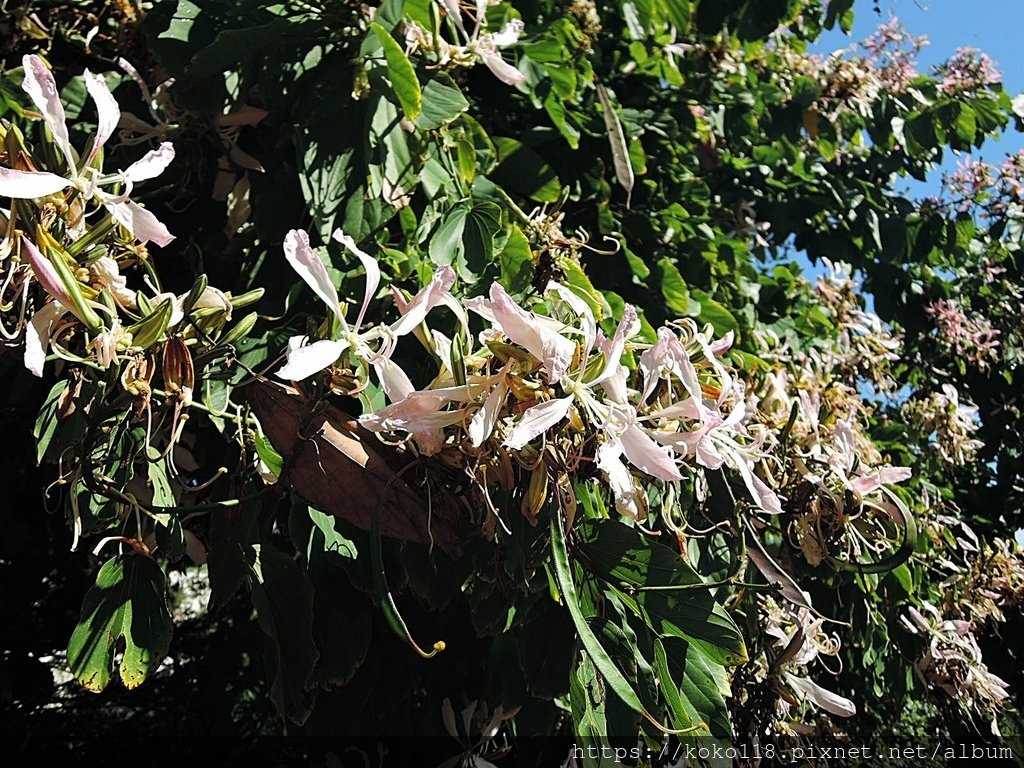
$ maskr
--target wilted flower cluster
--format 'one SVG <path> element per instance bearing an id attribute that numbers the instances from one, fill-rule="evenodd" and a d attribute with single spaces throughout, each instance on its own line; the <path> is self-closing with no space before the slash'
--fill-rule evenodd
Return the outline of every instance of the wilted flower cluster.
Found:
<path id="1" fill-rule="evenodd" d="M 956 705 L 968 713 L 991 717 L 993 731 L 997 733 L 994 712 L 1009 695 L 1007 683 L 989 671 L 982 658 L 982 653 L 973 632 L 972 621 L 946 618 L 934 605 L 926 601 L 922 605 L 924 613 L 911 606 L 901 620 L 906 630 L 926 638 L 927 648 L 924 654 L 915 664 L 915 671 L 926 685 L 944 691 Z"/>
<path id="2" fill-rule="evenodd" d="M 955 387 L 948 383 L 942 385 L 941 390 L 923 394 L 918 393 L 903 405 L 901 411 L 908 422 L 918 425 L 923 434 L 932 436 L 931 445 L 941 461 L 951 468 L 964 466 L 970 462 L 983 443 L 973 437 L 979 426 L 977 418 L 978 407 L 962 401 Z"/>

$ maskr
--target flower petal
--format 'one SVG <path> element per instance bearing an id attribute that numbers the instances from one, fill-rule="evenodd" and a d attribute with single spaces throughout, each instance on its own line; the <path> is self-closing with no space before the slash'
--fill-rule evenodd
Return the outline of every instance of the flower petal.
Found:
<path id="1" fill-rule="evenodd" d="M 176 156 L 173 146 L 170 142 L 162 142 L 158 148 L 150 151 L 139 160 L 129 166 L 124 172 L 125 177 L 132 182 L 138 182 L 154 178 L 162 174 Z"/>
<path id="2" fill-rule="evenodd" d="M 71 185 L 71 181 L 57 175 L 45 172 L 29 172 L 6 168 L 0 168 L 0 197 L 23 199 L 33 199 L 48 196 L 64 189 Z"/>
<path id="3" fill-rule="evenodd" d="M 345 341 L 321 340 L 309 345 L 296 348 L 289 352 L 287 363 L 274 374 L 283 379 L 293 381 L 300 381 L 314 374 L 331 366 L 348 346 Z"/>
<path id="4" fill-rule="evenodd" d="M 785 677 L 788 684 L 798 695 L 830 713 L 842 717 L 851 717 L 857 713 L 856 706 L 851 700 L 829 691 L 818 685 L 808 678 L 800 677 L 786 673 Z"/>
<path id="5" fill-rule="evenodd" d="M 416 390 L 414 386 L 402 368 L 391 360 L 386 358 L 373 364 L 374 369 L 389 401 L 395 403 L 405 399 Z"/>
<path id="6" fill-rule="evenodd" d="M 102 77 L 85 70 L 83 74 L 86 88 L 97 108 L 97 129 L 86 165 L 90 164 L 95 156 L 104 145 L 116 129 L 120 119 L 120 110 L 118 105 Z"/>
<path id="7" fill-rule="evenodd" d="M 597 340 L 597 324 L 589 305 L 569 288 L 550 280 L 546 287 L 546 291 L 557 293 L 560 299 L 568 305 L 579 316 L 584 339 L 583 349 L 580 357 L 585 361 Z"/>
<path id="8" fill-rule="evenodd" d="M 345 322 L 340 307 L 340 303 L 337 291 L 327 272 L 325 265 L 310 246 L 307 232 L 296 229 L 288 232 L 285 238 L 283 247 L 286 259 L 296 272 L 336 316 L 345 328 Z"/>
<path id="9" fill-rule="evenodd" d="M 564 398 L 551 400 L 532 407 L 525 411 L 521 419 L 504 442 L 504 446 L 516 450 L 520 449 L 532 440 L 565 418 L 574 398 L 570 396 Z"/>
<path id="10" fill-rule="evenodd" d="M 23 252 L 27 255 L 29 263 L 37 280 L 47 293 L 58 301 L 66 308 L 70 309 L 74 304 L 67 290 L 53 265 L 39 250 L 32 241 L 23 236 L 21 243 Z"/>
<path id="11" fill-rule="evenodd" d="M 366 270 L 366 285 L 363 302 L 354 327 L 357 332 L 362 323 L 370 301 L 376 293 L 379 286 L 381 274 L 377 261 L 359 248 L 351 237 L 345 234 L 340 228 L 333 233 L 333 238 L 340 243 L 360 260 Z"/>
<path id="12" fill-rule="evenodd" d="M 121 203 L 105 203 L 114 219 L 127 229 L 143 244 L 151 241 L 164 248 L 176 237 L 170 233 L 162 222 L 153 214 L 139 205 L 129 200 Z"/>
<path id="13" fill-rule="evenodd" d="M 70 144 L 64 109 L 60 101 L 58 91 L 52 74 L 41 58 L 35 55 L 25 55 L 22 60 L 24 71 L 23 89 L 30 97 L 52 133 L 54 140 L 66 158 L 69 174 L 77 175 L 75 157 Z"/>
<path id="14" fill-rule="evenodd" d="M 422 323 L 428 313 L 438 304 L 442 301 L 444 295 L 449 291 L 455 280 L 455 271 L 449 266 L 442 266 L 435 273 L 429 285 L 418 292 L 401 310 L 403 317 L 391 326 L 392 333 L 398 337 L 409 333 Z"/>
<path id="15" fill-rule="evenodd" d="M 503 377 L 490 393 L 482 406 L 473 416 L 467 429 L 473 447 L 480 447 L 492 434 L 508 394 L 509 390 L 507 382 Z M 511 363 L 507 363 L 502 373 L 507 373 Z"/>
<path id="16" fill-rule="evenodd" d="M 863 496 L 876 490 L 884 485 L 902 482 L 912 477 L 912 470 L 907 467 L 882 467 L 875 470 L 870 474 L 854 479 L 851 485 L 853 491 Z"/>
<path id="17" fill-rule="evenodd" d="M 510 46 L 518 42 L 524 28 L 524 23 L 518 19 L 513 19 L 506 23 L 504 27 L 498 32 L 491 35 L 491 42 L 498 48 Z"/>
<path id="18" fill-rule="evenodd" d="M 642 429 L 636 425 L 629 425 L 619 438 L 622 444 L 623 450 L 630 463 L 650 475 L 666 481 L 672 481 L 681 479 L 681 475 L 671 455 L 664 448 L 660 446 Z"/>
<path id="19" fill-rule="evenodd" d="M 639 321 L 635 308 L 630 305 L 625 305 L 621 318 L 611 342 L 604 351 L 605 357 L 605 365 L 602 371 L 592 383 L 595 384 L 602 381 L 615 374 L 621 361 L 625 346 L 625 341 L 639 330 Z"/>
<path id="20" fill-rule="evenodd" d="M 491 309 L 496 321 L 501 327 L 506 336 L 514 343 L 523 347 L 541 362 L 547 374 L 547 380 L 551 382 L 559 380 L 566 373 L 574 355 L 576 345 L 573 341 L 552 330 L 549 325 L 537 322 L 537 316 L 519 307 L 498 283 L 494 283 L 490 289 Z"/>
<path id="21" fill-rule="evenodd" d="M 637 491 L 630 472 L 621 459 L 622 447 L 618 441 L 605 441 L 597 450 L 597 466 L 606 474 L 609 485 L 612 491 L 617 511 L 621 514 L 639 521 L 646 517 L 637 501 Z"/>
<path id="22" fill-rule="evenodd" d="M 762 510 L 773 515 L 781 515 L 783 511 L 779 498 L 760 478 L 755 475 L 751 467 L 743 457 L 736 455 L 736 460 L 730 463 L 740 474 L 752 498 Z"/>
<path id="23" fill-rule="evenodd" d="M 525 75 L 516 68 L 504 60 L 501 55 L 494 51 L 480 50 L 479 53 L 484 63 L 497 78 L 506 84 L 514 86 L 520 84 L 526 80 Z"/>
<path id="24" fill-rule="evenodd" d="M 49 302 L 36 312 L 26 326 L 25 334 L 24 365 L 34 375 L 38 377 L 42 376 L 47 351 L 53 325 L 69 311 L 64 306 L 57 302 Z"/>

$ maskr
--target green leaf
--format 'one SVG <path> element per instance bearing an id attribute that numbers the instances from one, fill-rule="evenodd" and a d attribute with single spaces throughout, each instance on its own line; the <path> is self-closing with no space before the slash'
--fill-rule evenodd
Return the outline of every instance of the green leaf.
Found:
<path id="1" fill-rule="evenodd" d="M 577 593 L 566 548 L 565 540 L 557 514 L 551 514 L 551 542 L 556 580 L 564 603 L 570 614 L 581 642 L 587 654 L 608 685 L 624 703 L 637 713 L 650 717 L 627 679 L 616 666 L 605 649 L 591 629 L 580 607 L 580 599 Z"/>
<path id="2" fill-rule="evenodd" d="M 95 585 L 85 596 L 80 619 L 69 641 L 67 656 L 70 671 L 87 690 L 100 692 L 109 684 L 117 645 L 123 638 L 124 650 L 118 673 L 126 688 L 133 689 L 142 684 L 150 672 L 166 654 L 170 646 L 172 623 L 165 600 L 165 577 L 159 566 L 150 558 L 128 553 L 111 558 L 100 568 Z"/>
<path id="3" fill-rule="evenodd" d="M 312 695 L 307 688 L 318 658 L 318 652 L 313 640 L 313 588 L 307 576 L 292 559 L 282 552 L 269 546 L 257 544 L 251 546 L 247 578 L 259 625 L 265 636 L 265 663 L 271 698 L 280 715 L 301 725 L 306 720 L 312 709 Z"/>
<path id="4" fill-rule="evenodd" d="M 370 28 L 376 35 L 383 49 L 393 90 L 398 99 L 407 118 L 414 121 L 420 114 L 422 110 L 422 92 L 415 71 L 405 53 L 388 31 L 377 22 L 372 22 Z"/>
<path id="5" fill-rule="evenodd" d="M 475 279 L 493 260 L 495 251 L 496 237 L 501 230 L 501 209 L 493 202 L 483 202 L 473 206 L 467 215 L 463 238 L 465 258 L 465 270 L 460 270 L 462 278 L 468 280 Z"/>
<path id="6" fill-rule="evenodd" d="M 661 290 L 667 306 L 681 316 L 692 316 L 700 312 L 701 305 L 691 298 L 689 290 L 678 269 L 667 256 L 658 261 L 658 265 L 661 271 Z"/>
<path id="7" fill-rule="evenodd" d="M 725 668 L 710 659 L 696 646 L 680 638 L 670 637 L 655 641 L 655 666 L 673 718 L 673 725 L 680 729 L 702 723 L 716 741 L 725 741 L 731 737 L 731 728 L 725 698 L 731 694 L 727 680 Z M 675 693 L 669 692 L 675 686 Z"/>
<path id="8" fill-rule="evenodd" d="M 495 182 L 508 189 L 538 202 L 557 202 L 561 194 L 562 186 L 555 172 L 539 154 L 518 140 L 504 137 L 494 137 L 494 143 L 498 151 L 499 165 L 492 171 L 491 176 Z"/>
<path id="9" fill-rule="evenodd" d="M 968 144 L 973 143 L 977 132 L 976 113 L 971 107 L 965 104 L 961 106 L 955 125 L 956 135 L 964 142 Z"/>
<path id="10" fill-rule="evenodd" d="M 528 240 L 518 225 L 512 225 L 510 235 L 506 244 L 499 255 L 499 261 L 501 270 L 500 283 L 511 293 L 519 293 L 523 291 L 529 286 L 532 275 L 532 254 Z"/>
<path id="11" fill-rule="evenodd" d="M 570 678 L 570 706 L 575 727 L 575 737 L 583 748 L 583 765 L 587 768 L 600 768 L 604 763 L 600 756 L 599 748 L 607 743 L 607 723 L 605 713 L 606 704 L 600 678 L 595 665 L 587 655 L 583 654 L 576 669 Z M 594 747 L 593 751 L 585 747 Z"/>
<path id="12" fill-rule="evenodd" d="M 711 323 L 717 335 L 721 336 L 729 331 L 738 332 L 739 328 L 738 322 L 731 312 L 705 292 L 695 288 L 692 292 L 700 305 L 700 311 L 696 318 L 702 323 Z"/>
<path id="13" fill-rule="evenodd" d="M 302 44 L 312 40 L 322 27 L 319 22 L 289 18 L 276 18 L 265 24 L 220 31 L 209 45 L 196 52 L 188 64 L 188 73 L 194 77 L 204 77 L 221 74 L 231 69 L 240 62 L 256 54 L 262 49 L 287 43 Z"/>
<path id="14" fill-rule="evenodd" d="M 458 205 L 447 212 L 444 216 L 439 227 L 431 238 L 428 250 L 430 260 L 438 266 L 453 265 L 463 260 L 463 252 L 462 238 L 469 209 L 463 205 Z"/>
<path id="15" fill-rule="evenodd" d="M 54 384 L 37 416 L 33 430 L 33 436 L 36 442 L 36 460 L 40 465 L 61 423 L 57 414 L 61 397 L 69 387 L 69 382 L 66 378 Z"/>
<path id="16" fill-rule="evenodd" d="M 437 72 L 424 86 L 422 94 L 422 111 L 413 123 L 419 130 L 430 130 L 438 128 L 452 121 L 469 108 L 469 103 L 463 95 L 461 91 L 449 75 L 443 72 Z"/>
<path id="17" fill-rule="evenodd" d="M 703 583 L 701 577 L 683 558 L 667 547 L 652 541 L 638 531 L 615 520 L 584 520 L 575 529 L 577 541 L 592 571 L 620 591 L 622 602 L 645 621 L 659 635 L 670 635 L 686 639 L 699 646 L 709 657 L 722 664 L 737 664 L 746 660 L 746 651 L 741 632 L 723 607 L 716 602 L 709 588 L 694 587 Z"/>
<path id="18" fill-rule="evenodd" d="M 320 535 L 311 535 L 307 552 L 307 557 L 312 561 L 316 552 L 334 553 L 348 559 L 354 559 L 359 555 L 355 543 L 348 538 L 337 529 L 337 520 L 334 516 L 326 514 L 315 508 L 310 506 L 308 512 L 311 521 Z"/>
<path id="19" fill-rule="evenodd" d="M 266 464 L 268 469 L 275 477 L 280 478 L 283 470 L 283 458 L 273 447 L 268 439 L 263 434 L 257 433 L 254 436 L 254 446 L 257 454 L 261 461 Z"/>

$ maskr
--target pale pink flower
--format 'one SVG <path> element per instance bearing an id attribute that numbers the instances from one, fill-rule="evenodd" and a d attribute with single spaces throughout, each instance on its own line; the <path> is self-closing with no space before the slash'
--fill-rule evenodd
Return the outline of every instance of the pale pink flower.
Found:
<path id="1" fill-rule="evenodd" d="M 165 142 L 126 169 L 105 177 L 90 165 L 98 152 L 110 137 L 120 118 L 120 111 L 103 79 L 86 70 L 84 75 L 87 91 L 98 109 L 97 129 L 90 154 L 79 167 L 69 140 L 65 113 L 59 99 L 55 81 L 42 59 L 34 55 L 27 55 L 22 59 L 25 75 L 23 86 L 42 116 L 66 162 L 66 176 L 40 171 L 22 171 L 0 167 L 0 196 L 22 199 L 45 197 L 73 186 L 87 197 L 98 199 L 114 219 L 144 243 L 152 241 L 161 246 L 169 244 L 174 238 L 154 215 L 129 199 L 133 183 L 157 177 L 175 157 L 172 145 Z M 125 184 L 125 191 L 115 195 L 105 192 L 101 187 L 117 183 Z"/>

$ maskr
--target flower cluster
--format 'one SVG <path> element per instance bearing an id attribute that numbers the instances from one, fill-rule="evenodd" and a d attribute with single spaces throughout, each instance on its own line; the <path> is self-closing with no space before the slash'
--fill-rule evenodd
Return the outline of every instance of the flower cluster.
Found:
<path id="1" fill-rule="evenodd" d="M 969 157 L 959 163 L 953 173 L 943 174 L 941 195 L 928 201 L 941 213 L 977 213 L 982 219 L 992 219 L 1019 212 L 1024 202 L 1024 151 L 1006 157 L 999 166 Z"/>
<path id="2" fill-rule="evenodd" d="M 963 47 L 958 49 L 950 59 L 934 68 L 937 76 L 941 78 L 939 88 L 944 94 L 952 96 L 964 93 L 972 93 L 1001 81 L 1002 73 L 996 69 L 995 63 L 988 55 L 970 47 Z"/>
<path id="3" fill-rule="evenodd" d="M 584 454 L 602 471 L 620 513 L 639 520 L 646 518 L 647 495 L 634 472 L 669 482 L 681 480 L 679 464 L 689 460 L 699 468 L 716 470 L 726 466 L 736 472 L 755 506 L 767 514 L 781 513 L 780 500 L 757 471 L 769 440 L 767 431 L 750 421 L 756 404 L 721 359 L 732 343 L 731 334 L 718 339 L 689 320 L 659 329 L 653 342 L 639 338 L 640 325 L 636 311 L 627 305 L 613 334 L 605 336 L 585 298 L 566 285 L 550 281 L 542 298 L 531 308 L 522 307 L 496 282 L 486 295 L 459 301 L 448 292 L 456 276 L 448 266 L 437 270 L 430 284 L 408 302 L 395 295 L 402 316 L 396 322 L 363 328 L 367 306 L 378 288 L 380 271 L 375 261 L 339 230 L 334 237 L 362 262 L 368 276 L 363 304 L 353 325 L 347 322 L 325 268 L 301 231 L 290 232 L 285 248 L 288 261 L 328 307 L 332 315 L 321 328 L 326 339 L 292 338 L 286 364 L 276 375 L 298 381 L 328 367 L 351 374 L 330 376 L 332 382 L 360 381 L 372 374 L 389 399 L 388 406 L 360 417 L 362 425 L 373 431 L 409 437 L 421 454 L 497 452 L 517 456 L 521 466 L 536 466 L 538 453 L 545 443 L 563 452 Z M 415 331 L 439 360 L 437 376 L 420 390 L 391 358 L 399 338 Z M 455 338 L 421 327 L 429 311 L 443 302 L 461 321 Z M 469 331 L 470 313 L 486 324 L 474 340 Z M 639 351 L 635 372 L 631 375 L 623 360 Z"/>
<path id="4" fill-rule="evenodd" d="M 998 360 L 1000 347 L 1000 331 L 984 316 L 964 309 L 957 299 L 936 299 L 925 305 L 925 311 L 935 324 L 940 341 L 949 348 L 952 353 L 970 363 L 981 371 L 987 370 L 991 363 Z"/>
<path id="5" fill-rule="evenodd" d="M 931 436 L 931 445 L 941 462 L 950 468 L 961 467 L 969 463 L 984 444 L 973 436 L 978 429 L 977 406 L 963 401 L 955 387 L 947 383 L 942 385 L 941 390 L 924 394 L 916 394 L 902 406 L 901 413 L 908 422 L 918 425 L 922 433 Z"/>
<path id="6" fill-rule="evenodd" d="M 525 25 L 518 19 L 509 20 L 497 33 L 486 31 L 488 0 L 478 0 L 472 20 L 472 28 L 468 30 L 458 0 L 435 0 L 451 22 L 452 32 L 461 43 L 449 43 L 439 33 L 426 30 L 414 21 L 405 21 L 406 50 L 408 54 L 418 53 L 434 67 L 470 67 L 482 62 L 498 79 L 509 85 L 519 85 L 526 77 L 502 57 L 501 50 L 516 45 Z"/>
<path id="7" fill-rule="evenodd" d="M 993 714 L 1009 695 L 1007 683 L 989 671 L 984 662 L 970 621 L 946 617 L 933 605 L 925 601 L 922 605 L 923 613 L 912 606 L 900 620 L 907 630 L 926 639 L 928 648 L 914 666 L 919 678 L 928 686 L 944 691 L 966 713 L 992 717 L 992 728 L 996 733 L 996 723 Z"/>
<path id="8" fill-rule="evenodd" d="M 0 243 L 3 309 L 16 319 L 16 329 L 3 331 L 11 340 L 23 333 L 24 365 L 33 375 L 41 376 L 50 355 L 100 373 L 116 368 L 122 391 L 134 401 L 138 412 L 150 411 L 157 352 L 163 350 L 162 397 L 174 408 L 170 422 L 173 439 L 178 439 L 182 411 L 191 405 L 195 378 L 192 350 L 208 351 L 222 339 L 240 338 L 251 329 L 257 317 L 251 314 L 227 334 L 223 333 L 234 309 L 256 301 L 263 291 L 233 297 L 199 280 L 190 292 L 177 295 L 163 290 L 152 268 L 137 289 L 128 287 L 127 269 L 149 265 L 148 243 L 166 247 L 174 238 L 160 220 L 131 197 L 137 185 L 161 175 L 175 158 L 173 146 L 165 140 L 125 168 L 110 172 L 104 170 L 104 156 L 118 128 L 130 133 L 138 120 L 125 118 L 102 77 L 86 71 L 83 80 L 97 112 L 96 129 L 81 153 L 75 150 L 53 76 L 40 56 L 30 55 L 23 58 L 24 88 L 45 126 L 49 141 L 30 146 L 17 126 L 5 123 L 0 129 L 4 139 L 0 170 L 0 197 L 13 200 L 10 210 L 0 209 L 0 225 L 6 234 Z M 125 61 L 121 68 L 135 72 Z M 43 290 L 37 297 L 33 283 Z"/>
<path id="9" fill-rule="evenodd" d="M 911 36 L 898 18 L 894 17 L 883 23 L 867 38 L 860 43 L 860 47 L 867 53 L 866 64 L 876 69 L 880 81 L 887 90 L 897 93 L 904 92 L 918 75 L 916 68 L 916 57 L 929 42 L 926 36 Z"/>
<path id="10" fill-rule="evenodd" d="M 846 266 L 829 264 L 830 274 L 820 276 L 814 294 L 817 303 L 836 328 L 835 336 L 810 347 L 794 349 L 762 334 L 765 357 L 777 365 L 763 379 L 759 417 L 773 430 L 788 426 L 785 478 L 781 482 L 786 494 L 790 541 L 812 566 L 831 558 L 850 563 L 873 551 L 875 542 L 885 540 L 884 523 L 891 500 L 885 486 L 909 479 L 910 468 L 887 466 L 866 431 L 870 408 L 858 390 L 867 383 L 882 391 L 891 391 L 890 364 L 896 359 L 899 341 L 877 316 L 863 309 L 857 285 Z"/>

